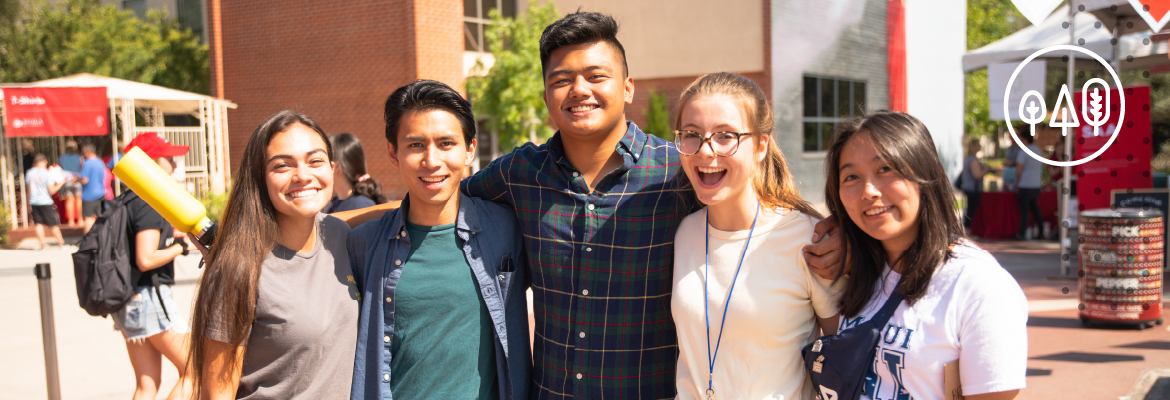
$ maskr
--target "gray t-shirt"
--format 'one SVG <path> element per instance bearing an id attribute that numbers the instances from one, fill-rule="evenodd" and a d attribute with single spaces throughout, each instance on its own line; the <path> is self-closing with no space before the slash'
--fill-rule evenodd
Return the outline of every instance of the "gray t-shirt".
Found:
<path id="1" fill-rule="evenodd" d="M 1019 151 L 1017 158 L 1017 168 L 1023 169 L 1018 185 L 1020 188 L 1035 189 L 1041 188 L 1042 184 L 1042 168 L 1044 168 L 1044 164 L 1024 151 Z M 1030 144 L 1026 147 L 1036 154 L 1040 153 L 1039 149 L 1034 144 Z"/>
<path id="2" fill-rule="evenodd" d="M 356 347 L 359 291 L 354 283 L 346 249 L 346 240 L 350 229 L 344 221 L 324 214 L 318 214 L 318 239 L 310 253 L 299 253 L 278 244 L 263 262 L 259 282 L 254 321 L 247 339 L 241 377 L 236 395 L 236 399 L 348 399 L 350 395 L 354 357 Z M 209 338 L 227 343 L 227 334 L 213 326 L 206 331 Z"/>

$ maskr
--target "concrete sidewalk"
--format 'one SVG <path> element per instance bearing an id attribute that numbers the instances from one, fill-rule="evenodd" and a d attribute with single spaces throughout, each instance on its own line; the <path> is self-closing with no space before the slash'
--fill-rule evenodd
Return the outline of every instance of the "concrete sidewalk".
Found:
<path id="1" fill-rule="evenodd" d="M 0 320 L 4 321 L 3 337 L 0 341 L 0 399 L 46 399 L 47 395 L 37 283 L 32 271 L 35 264 L 45 262 L 51 263 L 53 301 L 62 399 L 130 399 L 134 393 L 135 379 L 121 334 L 114 329 L 111 319 L 89 316 L 78 304 L 70 254 L 75 247 L 55 248 L 51 246 L 45 250 L 0 250 L 0 303 L 5 305 L 0 311 Z M 178 258 L 176 265 L 175 299 L 188 319 L 196 281 L 200 273 L 197 255 Z M 164 398 L 177 380 L 176 369 L 163 358 L 163 376 L 159 398 Z"/>
<path id="2" fill-rule="evenodd" d="M 1090 329 L 1083 327 L 1078 317 L 1079 289 L 1077 279 L 1060 279 L 1059 247 L 1053 242 L 984 241 L 979 244 L 994 254 L 1001 264 L 1017 279 L 1029 300 L 1028 349 L 1029 354 L 1027 387 L 1021 394 L 1020 399 L 1109 399 L 1148 400 L 1167 398 L 1170 394 L 1159 388 L 1148 397 L 1143 393 L 1131 393 L 1144 371 L 1170 367 L 1170 335 L 1167 324 L 1142 331 L 1134 329 Z M 1077 265 L 1075 257 L 1070 268 L 1072 276 L 1076 277 Z M 1164 294 L 1164 309 L 1170 308 Z"/>

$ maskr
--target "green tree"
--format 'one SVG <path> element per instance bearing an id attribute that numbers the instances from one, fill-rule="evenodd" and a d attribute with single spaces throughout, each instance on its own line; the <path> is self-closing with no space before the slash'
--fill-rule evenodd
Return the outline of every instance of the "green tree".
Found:
<path id="1" fill-rule="evenodd" d="M 645 113 L 646 125 L 644 131 L 655 135 L 669 141 L 675 140 L 671 134 L 671 128 L 669 110 L 669 102 L 665 93 L 651 90 L 649 93 L 649 106 Z"/>
<path id="2" fill-rule="evenodd" d="M 514 18 L 504 18 L 496 8 L 490 11 L 491 24 L 485 30 L 485 42 L 495 61 L 492 67 L 484 72 L 485 67 L 478 61 L 466 82 L 465 87 L 476 113 L 487 118 L 486 129 L 499 132 L 501 150 L 506 151 L 527 142 L 548 139 L 554 132 L 544 121 L 545 109 L 542 95 L 544 88 L 543 78 L 540 73 L 539 38 L 544 28 L 557 20 L 560 14 L 550 0 L 545 5 L 528 8 L 525 13 Z"/>
<path id="3" fill-rule="evenodd" d="M 191 30 L 183 30 L 162 11 L 150 10 L 145 20 L 137 18 L 129 11 L 120 11 L 111 5 L 102 6 L 99 0 L 71 0 L 54 4 L 37 2 L 15 12 L 14 22 L 0 29 L 0 82 L 28 82 L 54 78 L 85 72 L 202 93 L 208 93 L 208 49 Z M 0 11 L 6 9 L 0 2 Z"/>
<path id="4" fill-rule="evenodd" d="M 1005 37 L 1030 25 L 1029 21 L 1020 14 L 1010 0 L 968 0 L 967 15 L 967 49 L 971 50 L 979 48 Z M 998 121 L 992 121 L 989 114 L 987 73 L 986 68 L 966 73 L 965 106 L 965 138 L 974 138 L 987 136 L 997 132 Z"/>

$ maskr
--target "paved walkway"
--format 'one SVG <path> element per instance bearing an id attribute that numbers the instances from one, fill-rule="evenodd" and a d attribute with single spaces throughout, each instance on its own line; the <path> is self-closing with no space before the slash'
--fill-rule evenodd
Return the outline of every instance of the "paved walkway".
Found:
<path id="1" fill-rule="evenodd" d="M 981 242 L 1019 282 L 1029 300 L 1028 349 L 1029 354 L 1027 388 L 1022 392 L 1021 399 L 1118 399 L 1128 396 L 1144 370 L 1170 367 L 1170 334 L 1167 329 L 1170 324 L 1159 326 L 1142 331 L 1131 329 L 1087 329 L 1082 326 L 1078 317 L 1078 281 L 1074 279 L 1060 279 L 1059 250 L 1055 242 Z M 1074 275 L 1077 267 L 1074 260 L 1071 267 Z M 1170 309 L 1170 302 L 1164 302 L 1164 309 Z"/>
<path id="2" fill-rule="evenodd" d="M 1021 395 L 1021 399 L 1124 399 L 1145 371 L 1170 367 L 1170 324 L 1142 331 L 1089 329 L 1081 327 L 1077 315 L 1077 280 L 1049 279 L 1059 273 L 1058 251 L 1052 242 L 987 242 L 981 244 L 993 253 L 1020 283 L 1029 299 L 1030 313 L 1028 335 L 1029 346 L 1028 387 Z M 42 250 L 0 250 L 0 305 L 0 320 L 4 321 L 3 339 L 0 343 L 0 399 L 42 399 L 47 398 L 36 279 L 32 276 L 32 267 L 38 262 L 50 262 L 53 267 L 52 285 L 63 398 L 69 400 L 94 399 L 128 399 L 133 391 L 133 375 L 121 335 L 112 329 L 111 320 L 87 315 L 77 304 L 69 249 Z M 199 271 L 197 255 L 180 258 L 176 270 L 175 299 L 183 308 L 189 309 Z M 175 370 L 165 361 L 160 399 L 176 381 Z M 1164 378 L 1147 399 L 1170 398 L 1170 384 Z"/>

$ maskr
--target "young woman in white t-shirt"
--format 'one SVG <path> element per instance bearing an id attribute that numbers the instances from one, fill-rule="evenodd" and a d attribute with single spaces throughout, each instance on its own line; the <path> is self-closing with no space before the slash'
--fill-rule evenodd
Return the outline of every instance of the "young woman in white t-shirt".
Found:
<path id="1" fill-rule="evenodd" d="M 826 158 L 826 199 L 833 215 L 849 215 L 839 220 L 850 272 L 842 297 L 840 330 L 847 330 L 871 318 L 895 289 L 906 297 L 884 328 L 866 379 L 864 398 L 909 400 L 951 399 L 945 391 L 944 366 L 958 360 L 961 389 L 968 400 L 1013 399 L 1025 385 L 1027 302 L 1017 282 L 987 253 L 965 239 L 963 228 L 954 208 L 954 196 L 927 128 L 919 121 L 906 113 L 881 111 L 842 124 Z"/>
<path id="2" fill-rule="evenodd" d="M 813 399 L 813 395 L 799 350 L 818 336 L 821 328 L 833 334 L 837 326 L 837 298 L 829 289 L 830 283 L 809 272 L 801 247 L 810 243 L 818 213 L 799 196 L 782 154 L 772 139 L 774 120 L 771 108 L 759 86 L 743 76 L 727 73 L 708 74 L 690 85 L 681 96 L 675 132 L 683 169 L 697 199 L 708 207 L 685 218 L 677 232 L 675 242 L 675 264 L 671 304 L 680 350 L 675 384 L 679 399 L 707 399 L 709 389 L 716 399 Z"/>

